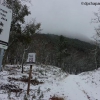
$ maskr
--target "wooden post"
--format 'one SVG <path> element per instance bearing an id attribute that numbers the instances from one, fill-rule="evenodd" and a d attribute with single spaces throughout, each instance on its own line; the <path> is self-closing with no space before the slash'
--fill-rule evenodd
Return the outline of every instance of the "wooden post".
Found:
<path id="1" fill-rule="evenodd" d="M 29 94 L 30 87 L 31 77 L 32 69 L 32 65 L 30 65 L 30 69 L 28 82 L 27 93 L 28 96 Z"/>

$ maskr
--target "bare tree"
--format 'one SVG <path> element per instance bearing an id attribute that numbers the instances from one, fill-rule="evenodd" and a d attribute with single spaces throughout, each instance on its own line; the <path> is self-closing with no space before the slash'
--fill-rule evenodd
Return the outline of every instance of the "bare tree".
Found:
<path id="1" fill-rule="evenodd" d="M 97 63 L 97 55 L 100 42 L 100 25 L 97 26 L 99 27 L 95 28 L 94 29 L 96 33 L 95 37 L 94 35 L 93 38 L 95 41 L 96 48 L 93 50 L 91 51 L 94 52 L 94 57 L 95 61 L 96 69 L 98 68 Z M 98 23 L 99 24 L 100 22 L 100 7 L 98 11 L 99 12 L 94 12 L 95 18 L 94 18 L 90 21 L 93 23 Z"/>

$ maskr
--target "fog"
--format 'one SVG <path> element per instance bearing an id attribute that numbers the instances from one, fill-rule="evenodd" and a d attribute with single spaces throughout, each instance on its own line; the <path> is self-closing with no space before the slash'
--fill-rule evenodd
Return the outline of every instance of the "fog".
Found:
<path id="1" fill-rule="evenodd" d="M 95 3 L 100 2 L 99 0 L 32 0 L 32 5 L 29 4 L 29 7 L 31 12 L 31 16 L 27 18 L 27 21 L 31 19 L 29 18 L 35 18 L 37 22 L 39 22 L 41 23 L 42 33 L 52 33 L 60 35 L 64 35 L 70 37 L 87 39 L 92 39 L 93 35 L 95 35 L 94 27 L 97 27 L 97 25 L 93 23 L 91 23 L 91 19 L 94 18 L 95 18 L 94 13 L 98 11 L 100 5 L 83 5 L 80 3 L 85 2 L 89 2 Z"/>

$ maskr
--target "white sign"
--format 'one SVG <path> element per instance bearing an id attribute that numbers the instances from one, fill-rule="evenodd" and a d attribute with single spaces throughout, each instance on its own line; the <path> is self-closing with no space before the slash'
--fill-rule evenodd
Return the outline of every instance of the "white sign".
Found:
<path id="1" fill-rule="evenodd" d="M 35 59 L 36 53 L 28 53 L 28 57 L 27 62 L 30 63 L 35 63 L 35 61 L 36 57 Z"/>
<path id="2" fill-rule="evenodd" d="M 10 28 L 12 17 L 12 10 L 8 8 L 7 7 L 0 4 L 0 48 L 2 48 L 7 49 L 9 36 Z"/>

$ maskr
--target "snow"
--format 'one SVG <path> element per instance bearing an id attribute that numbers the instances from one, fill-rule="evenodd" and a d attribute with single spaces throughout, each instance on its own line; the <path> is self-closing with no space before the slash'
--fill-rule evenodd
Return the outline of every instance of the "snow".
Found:
<path id="1" fill-rule="evenodd" d="M 49 100 L 50 97 L 56 95 L 56 96 L 64 98 L 64 100 L 100 100 L 100 94 L 99 96 L 100 90 L 100 68 L 97 70 L 86 72 L 82 73 L 78 75 L 71 75 L 62 71 L 61 69 L 54 66 L 46 65 L 34 65 L 32 71 L 32 79 L 36 78 L 36 79 L 45 83 L 36 85 L 31 84 L 30 87 L 30 95 L 28 96 L 28 100 L 45 100 Z M 0 100 L 24 100 L 24 98 L 27 93 L 27 82 L 17 81 L 19 80 L 15 81 L 16 80 L 9 81 L 8 77 L 18 78 L 19 79 L 22 77 L 28 77 L 29 69 L 30 68 L 28 65 L 24 66 L 24 71 L 23 75 L 21 72 L 21 68 L 16 66 L 17 65 L 6 65 L 5 70 L 2 72 L 0 72 L 0 88 L 2 85 L 9 84 L 16 85 L 23 90 L 22 91 L 19 95 L 16 95 L 16 93 L 12 92 L 11 93 L 7 90 L 0 90 Z M 35 94 L 36 98 L 32 99 L 32 98 Z M 42 95 L 41 99 L 40 98 L 41 94 Z M 40 87 L 40 91 L 39 89 Z M 39 92 L 41 93 L 38 93 Z"/>

